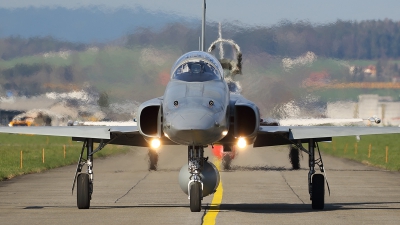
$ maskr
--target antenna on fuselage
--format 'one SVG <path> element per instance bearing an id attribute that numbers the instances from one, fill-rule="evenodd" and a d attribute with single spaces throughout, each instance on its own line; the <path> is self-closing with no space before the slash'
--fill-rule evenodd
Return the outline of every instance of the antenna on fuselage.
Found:
<path id="1" fill-rule="evenodd" d="M 202 24 L 202 28 L 201 45 L 201 51 L 205 51 L 205 31 L 206 15 L 206 0 L 204 0 L 203 7 L 203 13 Z"/>

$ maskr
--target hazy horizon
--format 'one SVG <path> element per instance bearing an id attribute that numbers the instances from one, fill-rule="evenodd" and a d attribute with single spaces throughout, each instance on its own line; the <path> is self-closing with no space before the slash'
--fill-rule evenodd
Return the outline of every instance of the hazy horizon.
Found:
<path id="1" fill-rule="evenodd" d="M 249 0 L 245 1 L 233 0 L 207 0 L 207 16 L 208 20 L 216 22 L 231 21 L 238 21 L 244 24 L 251 25 L 271 25 L 283 20 L 296 21 L 306 21 L 319 24 L 324 23 L 330 23 L 339 20 L 376 20 L 391 19 L 396 21 L 400 20 L 400 13 L 397 12 L 400 7 L 400 1 L 394 0 L 377 1 L 373 0 L 354 0 L 350 1 L 344 0 L 304 0 L 300 1 L 282 0 L 278 1 L 270 0 Z M 72 0 L 68 1 L 60 0 L 36 0 L 34 1 L 24 0 L 18 1 L 4 1 L 0 2 L 0 8 L 9 9 L 13 9 L 31 7 L 51 7 L 49 8 L 61 7 L 69 9 L 90 8 L 99 8 L 108 13 L 120 9 L 130 9 L 134 10 L 141 7 L 154 13 L 159 12 L 196 19 L 200 19 L 202 15 L 202 0 L 193 0 L 189 1 L 185 0 L 156 1 L 142 0 L 116 0 L 112 1 L 104 0 Z"/>

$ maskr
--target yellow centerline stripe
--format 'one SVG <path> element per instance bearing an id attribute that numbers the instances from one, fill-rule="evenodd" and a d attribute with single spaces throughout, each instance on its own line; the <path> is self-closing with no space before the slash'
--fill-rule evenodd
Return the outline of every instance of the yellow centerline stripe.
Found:
<path id="1" fill-rule="evenodd" d="M 220 205 L 222 201 L 223 191 L 222 180 L 221 178 L 217 189 L 213 196 L 213 197 L 210 208 L 209 209 L 203 219 L 203 225 L 215 225 L 216 221 L 215 221 L 217 216 L 219 212 Z M 215 160 L 214 163 L 219 172 L 220 170 L 220 166 L 221 160 Z"/>

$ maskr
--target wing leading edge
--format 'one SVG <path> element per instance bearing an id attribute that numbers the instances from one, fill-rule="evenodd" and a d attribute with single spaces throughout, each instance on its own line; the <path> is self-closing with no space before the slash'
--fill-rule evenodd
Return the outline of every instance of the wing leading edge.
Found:
<path id="1" fill-rule="evenodd" d="M 306 143 L 308 139 L 316 139 L 316 141 L 330 141 L 332 137 L 344 136 L 361 135 L 383 134 L 387 134 L 400 133 L 400 127 L 354 127 L 318 126 L 260 126 L 260 129 L 258 133 L 257 138 L 254 144 L 254 147 L 270 146 L 279 145 L 291 144 L 295 142 L 301 141 L 302 143 Z"/>
<path id="2" fill-rule="evenodd" d="M 77 141 L 82 141 L 87 138 L 91 138 L 95 140 L 95 142 L 99 142 L 102 140 L 111 140 L 115 143 L 112 144 L 118 144 L 118 138 L 124 136 L 128 135 L 131 137 L 137 137 L 130 143 L 133 145 L 142 146 L 145 142 L 145 141 L 140 134 L 136 126 L 63 126 L 57 127 L 45 126 L 41 127 L 39 126 L 37 127 L 0 127 L 0 133 L 23 134 L 41 135 L 60 136 L 71 137 Z"/>
<path id="3" fill-rule="evenodd" d="M 307 143 L 308 139 L 314 139 L 317 141 L 330 141 L 332 137 L 343 136 L 361 135 L 382 134 L 400 133 L 400 127 L 346 127 L 324 126 L 260 126 L 260 128 L 253 146 L 257 147 L 281 145 L 291 144 L 299 141 L 303 143 Z M 147 142 L 139 132 L 137 126 L 73 126 L 69 127 L 0 127 L 0 133 L 28 134 L 72 137 L 76 141 L 82 141 L 87 138 L 91 138 L 98 143 L 103 140 L 111 144 L 147 147 Z M 175 143 L 164 137 L 161 140 L 164 145 L 175 145 Z"/>
<path id="4" fill-rule="evenodd" d="M 99 127 L 91 126 L 62 126 L 58 127 L 46 126 L 38 126 L 36 127 L 0 127 L 0 133 L 26 134 L 39 135 L 63 136 L 70 137 L 94 138 L 105 139 L 110 139 L 110 135 L 112 127 L 105 127 L 97 126 Z M 133 132 L 137 131 L 137 127 L 131 127 Z"/>
<path id="5" fill-rule="evenodd" d="M 112 133 L 139 134 L 138 130 L 136 126 L 118 126 L 114 127 L 98 126 L 81 126 L 59 127 L 53 127 L 48 126 L 44 127 L 0 127 L 0 133 L 19 134 L 23 134 L 46 135 L 55 136 L 74 137 L 87 138 L 110 139 Z"/>
<path id="6" fill-rule="evenodd" d="M 90 138 L 96 143 L 105 142 L 108 144 L 147 147 L 149 146 L 147 142 L 139 132 L 137 126 L 58 126 L 60 127 L 42 126 L 43 127 L 37 126 L 39 127 L 0 127 L 0 133 L 23 134 L 41 135 L 58 136 L 72 137 L 73 141 L 83 141 Z M 161 141 L 164 145 L 177 145 L 163 136 L 162 136 Z"/>

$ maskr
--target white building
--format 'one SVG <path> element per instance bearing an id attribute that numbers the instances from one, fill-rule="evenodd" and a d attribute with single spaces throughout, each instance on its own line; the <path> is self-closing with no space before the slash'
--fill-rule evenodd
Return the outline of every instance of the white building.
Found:
<path id="1" fill-rule="evenodd" d="M 343 119 L 358 118 L 367 119 L 373 116 L 379 117 L 382 121 L 380 126 L 400 126 L 400 102 L 393 102 L 390 97 L 381 97 L 377 95 L 359 95 L 359 102 L 333 102 L 327 104 L 327 118 L 338 118 Z M 369 120 L 365 120 L 365 124 L 370 124 Z"/>

